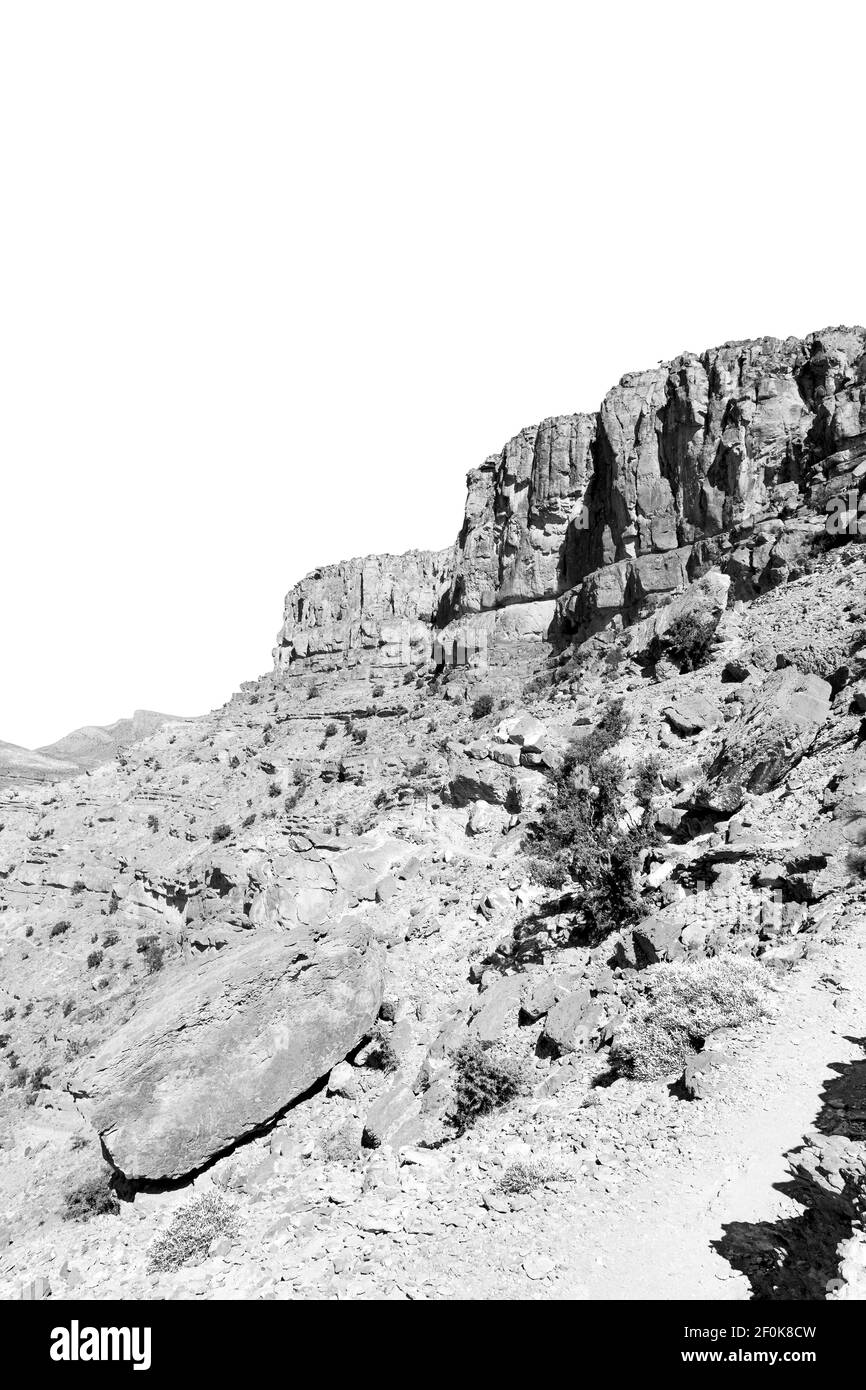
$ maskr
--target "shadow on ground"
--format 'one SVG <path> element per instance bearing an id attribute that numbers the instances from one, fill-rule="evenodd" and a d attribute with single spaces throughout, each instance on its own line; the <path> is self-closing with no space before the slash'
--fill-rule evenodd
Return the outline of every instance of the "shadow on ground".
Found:
<path id="1" fill-rule="evenodd" d="M 793 1177 L 774 1186 L 805 1208 L 800 1215 L 775 1222 L 733 1222 L 725 1225 L 723 1238 L 710 1244 L 731 1266 L 749 1278 L 752 1301 L 825 1300 L 827 1283 L 838 1274 L 838 1244 L 851 1235 L 856 1214 L 855 1195 L 846 1185 L 837 1190 L 815 1181 L 808 1164 L 800 1161 L 807 1152 L 807 1144 L 786 1154 Z M 866 1140 L 866 1059 L 830 1064 L 836 1075 L 825 1083 L 813 1133 L 808 1140 L 808 1152 L 813 1155 L 822 1135 L 857 1142 Z M 857 1045 L 866 1053 L 866 1039 L 850 1038 Z"/>

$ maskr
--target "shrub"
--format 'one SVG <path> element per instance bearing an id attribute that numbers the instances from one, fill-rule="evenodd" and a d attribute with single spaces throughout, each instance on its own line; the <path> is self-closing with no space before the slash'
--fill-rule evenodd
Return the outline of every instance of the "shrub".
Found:
<path id="1" fill-rule="evenodd" d="M 61 935 L 70 929 L 71 924 L 69 920 L 63 919 L 56 922 L 52 927 L 50 933 L 50 937 L 53 938 Z"/>
<path id="2" fill-rule="evenodd" d="M 509 1164 L 503 1174 L 499 1184 L 501 1190 L 510 1195 L 522 1195 L 531 1193 L 541 1186 L 554 1181 L 566 1182 L 574 1180 L 573 1175 L 564 1170 L 554 1168 L 544 1161 L 536 1160 L 523 1161 L 518 1160 Z"/>
<path id="3" fill-rule="evenodd" d="M 254 823 L 256 819 L 255 813 L 249 813 L 242 821 L 242 829 L 250 828 Z"/>
<path id="4" fill-rule="evenodd" d="M 229 766 L 232 770 L 236 770 L 240 764 L 240 759 L 238 755 L 232 755 L 229 760 Z"/>
<path id="5" fill-rule="evenodd" d="M 636 879 L 638 856 L 656 837 L 650 817 L 645 814 L 640 824 L 623 828 L 622 786 L 625 776 L 624 762 L 611 750 L 628 727 L 628 719 L 621 702 L 610 705 L 595 728 L 579 742 L 573 742 L 552 782 L 550 794 L 538 821 L 532 826 L 524 844 L 531 855 L 530 872 L 537 883 L 556 890 L 568 886 L 580 899 L 585 922 L 597 940 L 643 915 Z"/>
<path id="6" fill-rule="evenodd" d="M 383 697 L 385 693 L 385 687 L 381 684 L 373 687 L 372 692 L 372 697 L 375 699 L 379 699 Z"/>
<path id="7" fill-rule="evenodd" d="M 696 614 L 687 612 L 674 619 L 662 636 L 661 646 L 688 672 L 706 664 L 716 627 L 711 621 L 703 620 Z M 653 653 L 657 659 L 661 649 L 657 648 Z"/>
<path id="8" fill-rule="evenodd" d="M 137 952 L 143 956 L 146 969 L 148 974 L 157 973 L 164 966 L 165 948 L 160 944 L 157 935 L 149 935 L 137 938 Z"/>
<path id="9" fill-rule="evenodd" d="M 662 1077 L 679 1070 L 715 1031 L 752 1021 L 767 1012 L 767 996 L 762 967 L 750 958 L 727 955 L 691 964 L 677 962 L 657 966 L 647 978 L 645 996 L 631 1011 L 617 1032 L 610 1054 L 611 1067 L 622 1075 L 646 1080 Z"/>
<path id="10" fill-rule="evenodd" d="M 507 790 L 504 806 L 509 815 L 519 815 L 523 810 L 524 803 L 522 791 L 516 781 L 512 779 Z"/>
<path id="11" fill-rule="evenodd" d="M 282 790 L 278 782 L 272 781 L 268 788 L 268 795 L 272 798 L 276 798 L 280 796 Z"/>
<path id="12" fill-rule="evenodd" d="M 97 969 L 102 962 L 103 958 L 103 951 L 98 949 L 90 952 L 87 958 L 87 967 L 91 969 Z"/>
<path id="13" fill-rule="evenodd" d="M 0 1034 L 0 1051 L 6 1048 L 11 1039 L 11 1035 L 7 1033 L 2 1033 L 4 1034 Z"/>
<path id="14" fill-rule="evenodd" d="M 454 1055 L 456 1078 L 455 1093 L 456 1097 L 455 1120 L 459 1129 L 463 1130 L 481 1116 L 508 1103 L 521 1093 L 525 1084 L 523 1068 L 498 1049 L 475 1040 L 463 1044 Z"/>
<path id="15" fill-rule="evenodd" d="M 325 734 L 325 738 L 330 738 L 335 736 L 338 732 L 338 725 L 332 721 L 327 724 L 324 732 Z"/>
<path id="16" fill-rule="evenodd" d="M 114 931 L 108 931 L 103 938 L 102 944 L 105 949 L 109 949 L 118 943 L 120 939 L 119 934 Z"/>
<path id="17" fill-rule="evenodd" d="M 111 1174 L 107 1171 L 99 1175 L 91 1178 L 65 1194 L 63 1219 L 82 1222 L 100 1215 L 117 1215 L 119 1211 L 119 1201 L 111 1186 Z"/>
<path id="18" fill-rule="evenodd" d="M 212 830 L 212 842 L 218 843 L 226 840 L 232 836 L 232 827 L 226 823 L 220 823 Z"/>
<path id="19" fill-rule="evenodd" d="M 322 692 L 320 684 L 313 680 L 307 688 L 307 699 L 310 700 L 320 697 Z"/>
<path id="20" fill-rule="evenodd" d="M 361 1143 L 361 1132 L 358 1124 L 348 1119 L 326 1132 L 319 1143 L 319 1155 L 325 1163 L 348 1163 L 357 1159 Z"/>
<path id="21" fill-rule="evenodd" d="M 404 686 L 411 684 L 415 678 L 414 672 L 410 670 L 406 670 L 403 675 L 402 682 Z"/>
<path id="22" fill-rule="evenodd" d="M 479 720 L 491 714 L 494 708 L 494 703 L 493 696 L 487 692 L 476 697 L 472 706 L 472 716 L 473 720 Z"/>
<path id="23" fill-rule="evenodd" d="M 354 727 L 352 730 L 351 736 L 354 742 L 359 745 L 363 745 L 366 743 L 368 736 L 368 729 L 361 727 Z"/>
<path id="24" fill-rule="evenodd" d="M 638 763 L 635 775 L 635 796 L 640 803 L 645 806 L 651 801 L 652 797 L 660 793 L 662 789 L 661 770 L 661 761 L 655 754 L 649 754 Z"/>
<path id="25" fill-rule="evenodd" d="M 14 1006 L 8 1006 L 4 1009 L 2 1017 L 4 1021 L 8 1022 L 15 1017 L 15 1010 Z"/>
<path id="26" fill-rule="evenodd" d="M 153 1243 L 148 1253 L 148 1267 L 151 1272 L 170 1272 L 189 1264 L 199 1263 L 206 1258 L 211 1243 L 219 1237 L 232 1237 L 238 1232 L 239 1222 L 236 1207 L 218 1194 L 209 1192 L 193 1200 L 176 1212 L 167 1228 Z"/>
<path id="27" fill-rule="evenodd" d="M 367 1056 L 365 1064 L 368 1068 L 384 1072 L 391 1072 L 397 1069 L 398 1063 L 398 1058 L 389 1035 L 383 1028 L 377 1027 L 372 1040 L 373 1046 Z"/>
<path id="28" fill-rule="evenodd" d="M 159 829 L 159 820 L 155 813 L 148 814 L 147 825 L 150 830 L 155 834 Z"/>

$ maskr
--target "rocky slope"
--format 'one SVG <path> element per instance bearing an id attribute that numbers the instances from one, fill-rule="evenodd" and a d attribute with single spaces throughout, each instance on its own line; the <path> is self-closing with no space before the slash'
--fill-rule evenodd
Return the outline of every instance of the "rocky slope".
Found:
<path id="1" fill-rule="evenodd" d="M 170 723 L 79 779 L 0 793 L 0 1292 L 107 1296 L 714 1296 L 722 1279 L 726 1297 L 848 1296 L 861 1285 L 863 1092 L 866 769 L 866 562 L 859 533 L 826 538 L 824 511 L 836 488 L 862 478 L 866 428 L 857 435 L 863 331 L 836 330 L 805 340 L 734 345 L 622 381 L 596 416 L 561 417 L 522 434 L 471 478 L 466 520 L 454 550 L 346 562 L 318 571 L 291 591 L 274 669 L 205 718 Z M 572 829 L 561 850 L 577 857 L 593 801 L 613 797 L 606 835 L 630 838 L 634 902 L 608 877 L 616 918 L 599 931 L 592 855 L 564 883 L 538 868 L 538 828 L 562 794 Z M 687 1001 L 718 966 L 713 988 L 767 1001 L 748 1016 L 722 1012 L 676 1040 L 652 1023 L 655 992 L 676 988 Z M 177 1270 L 155 1266 L 152 1251 L 197 1194 L 213 1194 L 231 1208 L 233 1225 Z M 520 1080 L 512 1101 L 468 1122 L 464 1058 L 475 1046 Z M 61 1219 L 70 1193 L 111 1176 L 120 1210 L 81 1222 Z M 601 738 L 619 708 L 605 762 L 580 753 Z M 794 1171 L 796 1194 L 780 1202 L 772 1183 Z M 692 661 L 678 642 L 697 629 L 704 645 Z"/>

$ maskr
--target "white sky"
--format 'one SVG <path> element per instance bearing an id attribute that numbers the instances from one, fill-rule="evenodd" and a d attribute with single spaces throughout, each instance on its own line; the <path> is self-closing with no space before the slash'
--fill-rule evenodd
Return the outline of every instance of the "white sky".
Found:
<path id="1" fill-rule="evenodd" d="M 366 552 L 448 545 L 461 524 L 465 474 L 521 427 L 551 414 L 591 408 L 624 372 L 728 339 L 864 321 L 863 3 L 598 4 L 280 0 L 9 1 L 0 8 L 0 739 L 36 746 L 87 722 L 108 722 L 141 706 L 193 714 L 222 703 L 241 682 L 267 669 L 286 589 L 315 565 Z"/>

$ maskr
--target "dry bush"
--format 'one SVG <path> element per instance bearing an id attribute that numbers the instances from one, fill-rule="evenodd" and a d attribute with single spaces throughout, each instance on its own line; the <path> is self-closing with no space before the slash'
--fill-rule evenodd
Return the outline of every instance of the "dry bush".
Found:
<path id="1" fill-rule="evenodd" d="M 151 1272 L 169 1272 L 190 1264 L 199 1263 L 206 1258 L 212 1241 L 223 1236 L 230 1238 L 237 1234 L 239 1223 L 237 1208 L 217 1193 L 206 1193 L 177 1210 L 166 1230 L 154 1241 L 148 1253 L 148 1267 Z"/>
<path id="2" fill-rule="evenodd" d="M 768 1011 L 767 992 L 763 968 L 751 958 L 726 955 L 692 964 L 677 962 L 656 966 L 646 980 L 646 993 L 618 1029 L 610 1054 L 611 1067 L 622 1075 L 645 1080 L 661 1078 L 680 1069 L 711 1035 L 721 1029 L 738 1026 L 757 1019 Z"/>

